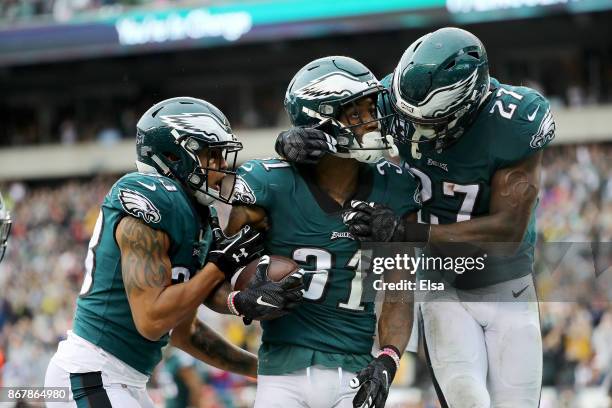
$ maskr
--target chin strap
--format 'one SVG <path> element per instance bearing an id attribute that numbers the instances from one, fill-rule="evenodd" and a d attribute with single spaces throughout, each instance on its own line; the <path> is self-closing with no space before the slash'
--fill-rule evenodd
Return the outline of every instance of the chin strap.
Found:
<path id="1" fill-rule="evenodd" d="M 389 158 L 393 159 L 399 157 L 399 150 L 394 141 L 393 136 L 388 134 L 385 137 L 389 146 L 390 146 L 390 150 L 388 153 Z"/>
<path id="2" fill-rule="evenodd" d="M 150 157 L 159 167 L 162 171 L 164 175 L 168 176 L 172 176 L 172 173 L 170 169 L 157 155 L 153 154 Z"/>
<path id="3" fill-rule="evenodd" d="M 356 138 L 354 138 L 351 147 L 347 148 L 349 149 L 348 157 L 353 158 L 361 162 L 368 163 L 376 163 L 382 159 L 393 158 L 399 156 L 399 151 L 393 140 L 393 136 L 389 135 L 384 136 L 378 131 L 370 132 L 363 135 L 361 144 L 358 143 Z"/>
<path id="4" fill-rule="evenodd" d="M 411 149 L 411 154 L 413 158 L 418 160 L 422 157 L 421 153 L 419 151 L 419 146 L 418 142 L 420 141 L 421 136 L 416 130 L 413 134 L 412 138 Z"/>

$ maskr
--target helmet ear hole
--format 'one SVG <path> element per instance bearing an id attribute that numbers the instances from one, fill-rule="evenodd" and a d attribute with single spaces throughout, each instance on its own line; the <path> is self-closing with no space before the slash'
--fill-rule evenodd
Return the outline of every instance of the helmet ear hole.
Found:
<path id="1" fill-rule="evenodd" d="M 469 51 L 467 54 L 478 60 L 480 59 L 480 54 L 476 51 Z"/>
<path id="2" fill-rule="evenodd" d="M 448 63 L 445 68 L 447 70 L 449 70 L 456 65 L 456 60 L 454 59 Z"/>

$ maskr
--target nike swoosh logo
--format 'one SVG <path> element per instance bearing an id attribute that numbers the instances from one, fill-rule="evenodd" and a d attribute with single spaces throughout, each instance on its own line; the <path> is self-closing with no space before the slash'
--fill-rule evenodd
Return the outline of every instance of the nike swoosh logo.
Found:
<path id="1" fill-rule="evenodd" d="M 534 120 L 536 115 L 538 111 L 540 106 L 538 105 L 536 109 L 532 114 L 527 116 L 528 119 L 531 123 Z"/>
<path id="2" fill-rule="evenodd" d="M 149 184 L 144 183 L 140 181 L 137 181 L 139 184 L 148 189 L 152 191 L 155 191 L 156 189 L 156 185 L 154 184 L 149 185 Z"/>
<path id="3" fill-rule="evenodd" d="M 516 298 L 520 296 L 529 286 L 528 284 L 527 286 L 526 286 L 522 289 L 517 292 L 512 291 L 513 297 Z"/>
<path id="4" fill-rule="evenodd" d="M 266 306 L 276 308 L 278 308 L 278 306 L 271 304 L 262 300 L 262 296 L 259 296 L 256 301 L 257 304 Z"/>

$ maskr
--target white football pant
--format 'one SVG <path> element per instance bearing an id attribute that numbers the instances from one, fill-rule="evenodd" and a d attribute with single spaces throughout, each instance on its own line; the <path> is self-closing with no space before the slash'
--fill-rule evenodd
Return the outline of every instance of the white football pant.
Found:
<path id="1" fill-rule="evenodd" d="M 444 292 L 429 291 L 420 305 L 421 329 L 427 358 L 433 375 L 433 379 L 442 407 L 461 408 L 537 408 L 540 400 L 543 358 L 538 305 L 532 275 L 483 288 L 468 290 L 459 290 L 447 286 Z"/>
<path id="2" fill-rule="evenodd" d="M 356 373 L 344 371 L 340 368 L 329 368 L 317 365 L 283 375 L 258 375 L 256 398 L 254 408 L 352 408 L 352 401 L 357 391 L 350 388 L 349 383 Z"/>
<path id="3" fill-rule="evenodd" d="M 155 406 L 146 391 L 146 384 L 148 377 L 129 366 L 107 352 L 69 331 L 67 340 L 60 342 L 58 350 L 51 360 L 47 369 L 45 380 L 45 387 L 67 387 L 69 391 L 69 402 L 46 402 L 47 408 L 75 408 L 79 407 L 102 408 L 154 408 Z"/>

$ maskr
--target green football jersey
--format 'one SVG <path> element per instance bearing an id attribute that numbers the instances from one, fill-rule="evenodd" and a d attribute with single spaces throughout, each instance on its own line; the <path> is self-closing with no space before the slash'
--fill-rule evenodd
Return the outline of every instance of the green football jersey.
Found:
<path id="1" fill-rule="evenodd" d="M 85 263 L 86 275 L 77 303 L 73 329 L 76 334 L 110 353 L 140 372 L 149 375 L 161 359 L 161 348 L 169 342 L 167 334 L 157 341 L 150 341 L 140 335 L 135 326 L 122 279 L 120 250 L 115 240 L 115 229 L 122 218 L 129 215 L 138 218 L 148 226 L 165 232 L 170 238 L 169 255 L 172 267 L 172 283 L 185 282 L 202 267 L 212 239 L 212 234 L 208 225 L 201 225 L 200 218 L 181 186 L 171 179 L 153 174 L 129 173 L 116 182 L 104 199 L 89 246 Z"/>
<path id="2" fill-rule="evenodd" d="M 305 269 L 322 272 L 305 277 L 306 289 L 303 303 L 290 314 L 274 320 L 261 322 L 263 329 L 262 346 L 259 352 L 259 374 L 281 375 L 316 364 L 355 371 L 360 369 L 369 362 L 376 323 L 373 302 L 362 302 L 363 281 L 359 267 L 360 257 L 359 246 L 342 222 L 342 213 L 350 201 L 343 208 L 318 187 L 313 178 L 312 170 L 306 166 L 295 166 L 279 159 L 249 161 L 239 168 L 235 196 L 242 203 L 265 208 L 270 227 L 265 236 L 266 253 L 292 258 Z M 417 211 L 419 207 L 418 181 L 410 173 L 387 161 L 381 161 L 374 165 L 360 164 L 359 187 L 353 198 L 385 204 L 390 207 L 399 215 Z"/>
<path id="3" fill-rule="evenodd" d="M 492 179 L 496 171 L 516 164 L 547 146 L 554 137 L 555 126 L 548 101 L 536 91 L 526 87 L 516 87 L 503 84 L 491 78 L 491 95 L 481 108 L 475 120 L 463 135 L 453 145 L 440 151 L 414 151 L 410 144 L 401 146 L 400 151 L 405 167 L 410 169 L 421 181 L 422 209 L 419 213 L 419 222 L 435 224 L 445 224 L 464 221 L 472 218 L 489 214 Z M 440 272 L 444 280 L 459 288 L 473 288 L 486 286 L 528 275 L 533 270 L 533 255 L 536 238 L 535 207 L 521 246 L 515 255 L 503 258 L 488 257 L 484 271 L 474 270 L 458 275 L 450 271 Z M 383 79 L 383 86 L 390 88 L 390 75 Z"/>

